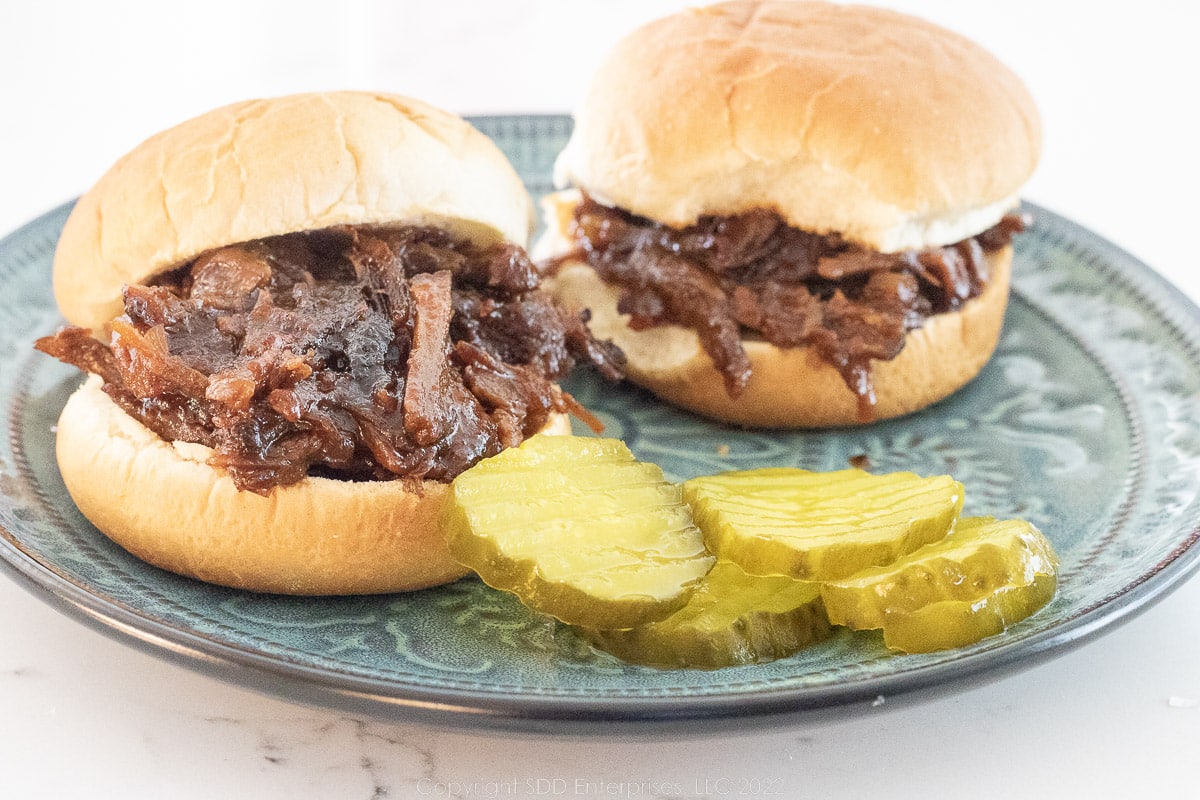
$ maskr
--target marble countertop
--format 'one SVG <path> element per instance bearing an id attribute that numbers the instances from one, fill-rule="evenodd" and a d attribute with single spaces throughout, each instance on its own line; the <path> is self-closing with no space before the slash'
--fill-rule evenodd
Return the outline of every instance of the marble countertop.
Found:
<path id="1" fill-rule="evenodd" d="M 604 730 L 569 736 L 425 724 L 394 714 L 362 716 L 306 705 L 221 682 L 88 628 L 0 576 L 0 796 L 19 798 L 343 798 L 628 797 L 652 798 L 934 796 L 1188 796 L 1195 791 L 1194 755 L 1200 743 L 1200 579 L 1194 579 L 1128 623 L 1050 661 L 978 687 L 919 702 L 887 702 L 842 716 L 710 731 L 703 723 L 669 733 Z M 230 100 L 318 88 L 383 88 L 419 96 L 462 113 L 568 111 L 591 67 L 611 41 L 637 23 L 686 4 L 673 1 L 342 2 L 334 16 L 330 4 L 213 0 L 176 11 L 150 2 L 3 4 L 0 18 L 0 233 L 9 231 L 86 189 L 116 157 L 153 131 Z M 1165 0 L 1084 6 L 1057 0 L 979 4 L 912 0 L 887 4 L 929 17 L 985 43 L 1027 81 L 1042 110 L 1047 137 L 1042 163 L 1025 196 L 1077 221 L 1135 254 L 1199 301 L 1200 277 L 1194 245 L 1200 165 L 1195 81 L 1200 74 L 1199 7 Z"/>

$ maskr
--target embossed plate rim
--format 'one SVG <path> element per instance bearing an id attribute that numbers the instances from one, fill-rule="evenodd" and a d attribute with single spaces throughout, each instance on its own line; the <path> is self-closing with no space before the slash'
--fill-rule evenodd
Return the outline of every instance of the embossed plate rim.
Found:
<path id="1" fill-rule="evenodd" d="M 390 711 L 402 710 L 414 720 L 459 726 L 479 723 L 531 732 L 556 733 L 573 729 L 576 733 L 655 731 L 701 720 L 718 723 L 713 732 L 730 725 L 787 723 L 802 716 L 833 715 L 875 707 L 883 697 L 891 706 L 993 680 L 1027 669 L 1079 646 L 1129 620 L 1169 594 L 1200 569 L 1200 528 L 1194 529 L 1187 543 L 1109 600 L 1050 629 L 1015 643 L 931 666 L 919 667 L 846 686 L 758 689 L 750 693 L 692 697 L 672 695 L 605 698 L 597 702 L 536 694 L 506 695 L 462 689 L 446 690 L 355 675 L 328 668 L 319 668 L 223 642 L 189 629 L 164 624 L 59 574 L 55 567 L 27 552 L 8 529 L 0 525 L 0 565 L 25 588 L 78 621 L 119 642 L 234 685 L 313 704 L 391 717 Z"/>

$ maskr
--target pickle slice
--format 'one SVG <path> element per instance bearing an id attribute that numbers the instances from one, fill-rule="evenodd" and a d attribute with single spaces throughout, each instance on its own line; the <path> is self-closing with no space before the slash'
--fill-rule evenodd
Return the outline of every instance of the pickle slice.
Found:
<path id="1" fill-rule="evenodd" d="M 665 619 L 625 630 L 581 630 L 582 635 L 596 646 L 630 662 L 664 668 L 715 668 L 765 662 L 788 656 L 827 636 L 831 628 L 820 597 L 820 584 L 779 576 L 751 576 L 734 563 L 722 560 L 717 562 L 696 588 L 687 604 Z"/>
<path id="2" fill-rule="evenodd" d="M 527 606 L 571 624 L 597 628 L 627 628 L 663 618 L 684 605 L 697 582 L 714 563 L 678 487 L 666 481 L 659 466 L 638 462 L 622 441 L 609 439 L 540 435 L 479 463 L 453 480 L 442 519 L 442 528 L 453 556 L 491 586 L 514 593 Z"/>
<path id="3" fill-rule="evenodd" d="M 754 575 L 784 575 L 807 580 L 831 580 L 849 576 L 864 568 L 884 564 L 944 536 L 952 527 L 962 507 L 963 486 L 948 476 L 925 478 L 906 472 L 875 475 L 856 469 L 820 473 L 791 468 L 767 468 L 695 478 L 683 484 L 684 497 L 691 505 L 709 549 L 720 558 L 732 560 Z"/>
<path id="4" fill-rule="evenodd" d="M 998 520 L 988 517 L 961 518 L 952 534 L 899 559 L 890 566 L 867 569 L 851 577 L 826 583 L 821 590 L 831 622 L 857 629 L 882 629 L 887 647 L 906 652 L 925 652 L 967 645 L 1003 631 L 1009 625 L 1034 613 L 1051 599 L 1056 589 L 1057 558 L 1050 544 L 1035 526 L 1022 520 Z"/>

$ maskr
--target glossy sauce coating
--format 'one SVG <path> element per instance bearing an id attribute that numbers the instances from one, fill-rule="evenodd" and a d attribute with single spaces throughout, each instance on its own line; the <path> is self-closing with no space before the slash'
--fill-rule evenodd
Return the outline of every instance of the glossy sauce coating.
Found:
<path id="1" fill-rule="evenodd" d="M 537 288 L 539 276 L 522 249 L 505 243 L 480 248 L 432 227 L 343 227 L 258 240 L 209 251 L 152 284 L 125 287 L 125 314 L 111 323 L 111 347 L 75 327 L 38 341 L 37 348 L 104 378 L 106 392 L 126 411 L 167 440 L 194 442 L 214 448 L 211 464 L 226 469 L 240 488 L 265 493 L 314 473 L 346 479 L 416 479 L 448 481 L 480 459 L 524 440 L 573 403 L 552 385 L 580 361 L 591 362 L 613 377 L 619 372 L 619 353 L 593 340 L 580 318 L 567 314 Z"/>
<path id="2" fill-rule="evenodd" d="M 907 331 L 919 328 L 930 315 L 957 310 L 981 292 L 989 277 L 986 253 L 1002 248 L 1029 223 L 1025 215 L 1008 214 L 993 228 L 954 245 L 885 255 L 850 243 L 835 234 L 821 235 L 792 227 L 775 211 L 761 209 L 730 216 L 706 216 L 687 228 L 672 228 L 596 202 L 586 195 L 575 210 L 572 231 L 577 249 L 566 258 L 581 258 L 621 291 L 618 307 L 636 330 L 669 323 L 695 329 L 702 345 L 723 377 L 728 395 L 738 397 L 750 379 L 751 367 L 741 342 L 744 335 L 758 336 L 782 348 L 809 346 L 837 370 L 859 400 L 859 417 L 869 420 L 874 401 L 870 361 L 892 359 L 902 351 Z"/>

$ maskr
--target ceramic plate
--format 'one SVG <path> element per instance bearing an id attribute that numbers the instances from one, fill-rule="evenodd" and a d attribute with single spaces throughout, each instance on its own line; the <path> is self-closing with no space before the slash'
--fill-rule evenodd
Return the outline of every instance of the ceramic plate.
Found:
<path id="1" fill-rule="evenodd" d="M 1067 220 L 1036 208 L 1033 231 L 1017 239 L 1014 294 L 998 352 L 979 377 L 954 397 L 920 414 L 860 429 L 823 432 L 745 432 L 706 422 L 664 406 L 640 391 L 579 374 L 568 387 L 642 458 L 659 463 L 676 479 L 727 469 L 776 465 L 834 470 L 863 455 L 873 469 L 953 474 L 967 485 L 966 513 L 1030 519 L 1049 536 L 1062 559 L 1060 590 L 1050 606 L 1001 635 L 971 647 L 927 655 L 890 655 L 877 636 L 846 633 L 776 663 L 712 671 L 663 671 L 626 665 L 589 648 L 570 630 L 526 611 L 510 597 L 470 579 L 420 593 L 364 598 L 304 599 L 257 595 L 209 586 L 156 570 L 127 555 L 92 528 L 73 507 L 54 465 L 52 428 L 66 397 L 80 381 L 74 371 L 30 350 L 32 340 L 60 324 L 48 284 L 53 245 L 69 209 L 64 206 L 36 220 L 0 242 L 0 403 L 8 434 L 0 452 L 0 555 L 13 574 L 66 610 L 119 637 L 221 677 L 301 699 L 446 720 L 536 726 L 596 720 L 646 721 L 766 718 L 816 709 L 834 710 L 996 676 L 1062 650 L 1112 626 L 1182 582 L 1196 568 L 1200 467 L 1200 311 L 1144 265 Z M 548 191 L 549 168 L 571 125 L 564 117 L 491 117 L 476 120 L 510 155 L 535 195 Z"/>

